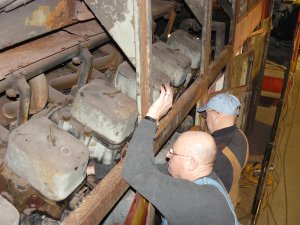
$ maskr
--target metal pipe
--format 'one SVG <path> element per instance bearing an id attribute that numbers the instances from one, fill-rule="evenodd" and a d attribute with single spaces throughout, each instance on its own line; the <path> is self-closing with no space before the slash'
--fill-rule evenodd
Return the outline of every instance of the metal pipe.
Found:
<path id="1" fill-rule="evenodd" d="M 77 80 L 76 91 L 75 89 L 73 93 L 76 93 L 77 91 L 78 90 L 86 84 L 89 77 L 91 76 L 93 67 L 92 66 L 92 56 L 88 49 L 86 45 L 80 45 L 79 48 L 79 57 L 81 61 L 81 63 L 77 72 L 78 76 L 78 82 Z"/>
<path id="2" fill-rule="evenodd" d="M 110 53 L 110 54 L 105 56 L 99 57 L 93 59 L 93 66 L 96 70 L 100 70 L 101 72 L 101 70 L 109 68 L 113 63 L 113 62 L 115 58 L 116 57 L 114 53 Z"/>
<path id="3" fill-rule="evenodd" d="M 42 74 L 34 78 L 29 81 L 31 92 L 29 114 L 34 114 L 40 111 L 44 108 L 47 103 L 48 99 L 48 86 L 46 78 L 44 74 Z M 4 104 L 2 108 L 2 112 L 3 116 L 10 119 L 18 116 L 18 110 L 20 102 L 19 100 L 17 101 L 11 102 Z"/>
<path id="4" fill-rule="evenodd" d="M 18 126 L 22 124 L 28 120 L 29 107 L 30 101 L 30 88 L 26 80 L 22 74 L 19 73 L 14 75 L 15 83 L 16 86 L 15 86 L 19 93 L 20 97 L 20 101 L 17 119 L 17 124 Z"/>
<path id="5" fill-rule="evenodd" d="M 112 69 L 115 70 L 120 63 L 122 62 L 123 58 L 116 48 L 108 44 L 101 47 L 99 50 L 107 55 L 101 57 L 93 58 L 93 65 L 94 69 L 101 71 L 101 70 L 113 67 Z"/>
<path id="6" fill-rule="evenodd" d="M 96 187 L 86 199 L 82 202 L 81 206 L 71 213 L 62 223 L 62 225 L 98 225 L 101 220 L 102 220 L 128 188 L 128 184 L 124 181 L 121 175 L 123 164 L 123 158 L 105 177 Z M 210 80 L 214 80 L 220 72 L 222 68 L 226 65 L 231 58 L 232 54 L 232 47 L 225 47 L 219 56 L 215 60 L 216 62 L 209 69 L 210 73 L 204 81 L 200 76 L 195 81 L 179 99 L 179 100 L 175 102 L 170 112 L 160 121 L 160 125 L 156 133 L 159 137 L 155 139 L 154 148 L 154 152 L 157 152 L 163 144 L 172 133 L 169 126 L 174 128 L 178 126 L 188 112 L 187 108 L 193 107 L 195 103 L 201 95 L 203 89 L 206 90 Z M 169 130 L 167 132 L 163 132 L 165 128 Z M 186 110 L 183 113 L 182 110 Z"/>
<path id="7" fill-rule="evenodd" d="M 49 81 L 49 86 L 59 91 L 72 88 L 72 86 L 76 85 L 78 81 L 78 76 L 80 76 L 76 73 L 71 73 L 73 74 L 62 75 L 64 76 L 54 78 L 50 80 Z M 95 69 L 93 69 L 91 78 L 99 78 L 104 76 L 102 73 Z M 69 66 L 69 68 L 73 70 L 74 72 L 78 71 L 78 68 L 72 67 Z"/>
<path id="8" fill-rule="evenodd" d="M 79 74 L 77 73 L 71 73 L 73 74 L 69 74 L 54 78 L 50 80 L 49 81 L 49 85 L 55 89 L 59 91 L 71 88 L 71 87 L 77 83 Z"/>
<path id="9" fill-rule="evenodd" d="M 46 79 L 45 74 L 41 74 L 35 77 L 30 80 L 29 81 L 31 92 L 30 105 L 29 112 L 30 114 L 34 114 L 40 111 L 46 106 L 48 99 L 48 84 Z"/>
<path id="10" fill-rule="evenodd" d="M 25 68 L 27 72 L 25 76 L 27 80 L 32 78 L 39 74 L 40 74 L 64 62 L 69 60 L 78 55 L 78 45 L 74 45 L 69 48 L 65 49 L 58 53 L 48 57 L 40 60 L 25 67 Z M 109 39 L 105 33 L 101 33 L 91 37 L 90 36 L 88 41 L 83 41 L 82 44 L 86 44 L 88 45 L 90 49 L 94 48 L 108 41 Z M 9 75 L 7 75 L 5 80 L 0 81 L 0 93 L 5 91 L 9 88 L 12 81 L 12 77 Z"/>
<path id="11" fill-rule="evenodd" d="M 92 76 L 94 75 L 99 77 L 102 74 L 97 70 L 100 70 L 108 68 L 115 64 L 120 58 L 121 56 L 117 50 L 115 48 L 111 47 L 112 48 L 106 47 L 104 52 L 110 54 L 102 57 L 94 58 L 92 63 L 94 68 L 92 68 Z M 73 71 L 76 73 L 73 73 L 54 78 L 48 81 L 49 85 L 59 91 L 70 88 L 78 82 L 79 73 L 78 69 L 79 70 L 77 66 L 75 66 L 71 61 L 67 66 Z"/>
<path id="12" fill-rule="evenodd" d="M 163 34 L 161 35 L 160 39 L 164 41 L 166 41 L 168 37 L 169 33 L 170 34 L 174 24 L 176 17 L 176 13 L 174 9 L 172 8 L 169 13 L 168 23 L 165 29 Z"/>

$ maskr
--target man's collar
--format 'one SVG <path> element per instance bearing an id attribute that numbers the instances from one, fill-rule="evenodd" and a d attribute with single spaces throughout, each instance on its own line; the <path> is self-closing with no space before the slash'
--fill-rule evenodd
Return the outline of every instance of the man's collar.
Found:
<path id="1" fill-rule="evenodd" d="M 229 127 L 228 127 L 217 130 L 214 132 L 213 132 L 212 136 L 215 137 L 222 136 L 222 135 L 230 133 L 236 130 L 237 129 L 239 129 L 234 125 Z"/>

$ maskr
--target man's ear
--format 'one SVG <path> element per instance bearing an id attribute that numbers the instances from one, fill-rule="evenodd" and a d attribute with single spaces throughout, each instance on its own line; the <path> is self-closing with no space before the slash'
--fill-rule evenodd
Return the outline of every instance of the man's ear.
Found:
<path id="1" fill-rule="evenodd" d="M 213 116 L 214 121 L 218 121 L 221 117 L 220 113 L 216 111 L 212 112 L 214 113 Z"/>
<path id="2" fill-rule="evenodd" d="M 198 163 L 196 159 L 193 157 L 192 157 L 188 160 L 187 169 L 187 170 L 191 171 L 196 169 L 198 167 Z"/>

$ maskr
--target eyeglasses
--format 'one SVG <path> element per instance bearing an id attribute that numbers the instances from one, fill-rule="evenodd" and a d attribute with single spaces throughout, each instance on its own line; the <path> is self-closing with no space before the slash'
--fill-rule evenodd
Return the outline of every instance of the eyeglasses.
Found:
<path id="1" fill-rule="evenodd" d="M 179 156 L 186 157 L 194 158 L 191 156 L 179 154 L 174 151 L 173 147 L 169 149 L 168 153 L 171 155 L 173 156 L 171 157 L 175 156 Z"/>
<path id="2" fill-rule="evenodd" d="M 207 110 L 203 112 L 202 111 L 201 117 L 202 115 L 202 118 L 206 120 L 207 118 L 207 113 L 210 112 L 214 111 L 215 112 L 218 114 L 220 113 L 214 110 Z"/>

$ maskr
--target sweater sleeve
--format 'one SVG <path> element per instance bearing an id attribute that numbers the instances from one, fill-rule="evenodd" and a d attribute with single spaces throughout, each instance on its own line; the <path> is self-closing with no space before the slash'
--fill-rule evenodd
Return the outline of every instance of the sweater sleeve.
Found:
<path id="1" fill-rule="evenodd" d="M 157 169 L 154 162 L 153 145 L 153 140 L 155 133 L 157 127 L 155 123 L 147 120 L 143 119 L 140 123 L 136 129 L 132 138 L 129 144 L 127 153 L 125 158 L 124 167 L 122 173 L 122 175 L 127 182 L 132 186 L 137 189 L 137 187 L 144 183 L 145 175 Z"/>
<path id="2" fill-rule="evenodd" d="M 129 144 L 127 153 L 125 157 L 124 167 L 122 173 L 123 178 L 137 191 L 148 200 L 154 204 L 158 208 L 162 211 L 167 207 L 169 201 L 161 201 L 162 197 L 168 195 L 169 186 L 173 186 L 173 178 L 167 174 L 163 173 L 159 171 L 158 167 L 155 163 L 153 149 L 153 140 L 155 136 L 155 132 L 157 127 L 156 123 L 143 119 L 139 124 L 135 131 L 133 136 Z"/>

